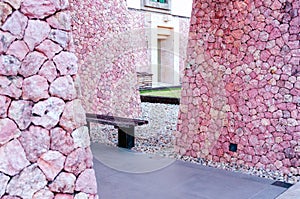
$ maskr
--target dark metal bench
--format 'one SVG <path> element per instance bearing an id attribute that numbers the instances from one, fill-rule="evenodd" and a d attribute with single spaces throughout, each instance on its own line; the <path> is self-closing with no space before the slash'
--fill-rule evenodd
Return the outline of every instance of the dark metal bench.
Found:
<path id="1" fill-rule="evenodd" d="M 134 147 L 135 143 L 134 138 L 134 130 L 135 126 L 140 126 L 145 124 L 149 124 L 147 120 L 136 119 L 119 117 L 111 116 L 86 113 L 87 125 L 90 133 L 90 123 L 92 122 L 107 125 L 111 125 L 118 129 L 118 146 L 124 148 L 130 149 L 130 148 Z"/>

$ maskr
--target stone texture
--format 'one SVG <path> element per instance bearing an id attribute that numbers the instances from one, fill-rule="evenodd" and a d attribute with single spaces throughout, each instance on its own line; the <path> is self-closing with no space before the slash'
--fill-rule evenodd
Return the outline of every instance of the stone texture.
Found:
<path id="1" fill-rule="evenodd" d="M 53 193 L 48 189 L 43 189 L 39 191 L 34 194 L 32 199 L 53 199 L 54 197 L 54 193 Z"/>
<path id="2" fill-rule="evenodd" d="M 1 198 L 4 194 L 6 189 L 6 187 L 10 179 L 10 177 L 5 175 L 1 173 L 0 174 L 0 196 Z"/>
<path id="3" fill-rule="evenodd" d="M 19 41 L 16 41 L 12 43 L 7 51 L 7 54 L 12 55 L 19 59 L 19 60 L 23 60 L 29 51 L 29 50 L 25 42 L 23 41 L 17 40 Z"/>
<path id="4" fill-rule="evenodd" d="M 18 10 L 20 8 L 21 2 L 23 0 L 5 0 L 3 1 L 11 5 L 14 9 Z"/>
<path id="5" fill-rule="evenodd" d="M 9 118 L 10 118 L 15 121 L 15 122 L 21 130 L 25 130 L 29 126 L 31 122 L 31 118 L 33 103 L 29 101 L 21 100 L 17 101 L 12 101 L 8 114 Z"/>
<path id="6" fill-rule="evenodd" d="M 21 11 L 27 16 L 31 18 L 38 18 L 42 19 L 55 13 L 57 9 L 54 0 L 48 1 L 50 0 L 26 0 L 22 1 Z"/>
<path id="7" fill-rule="evenodd" d="M 60 73 L 60 75 L 73 75 L 77 73 L 78 69 L 77 62 L 77 58 L 75 55 L 75 54 L 67 52 L 61 52 L 61 53 L 54 57 L 53 59 Z"/>
<path id="8" fill-rule="evenodd" d="M 58 174 L 62 171 L 66 157 L 64 156 L 60 153 L 56 151 L 52 151 L 50 150 L 42 155 L 38 160 L 37 163 L 39 168 L 42 170 L 46 177 L 48 181 L 53 181 Z"/>
<path id="9" fill-rule="evenodd" d="M 18 99 L 22 94 L 22 85 L 23 79 L 19 77 L 11 76 L 10 77 L 2 76 L 0 74 L 0 93 L 1 95 L 5 95 L 14 99 Z"/>
<path id="10" fill-rule="evenodd" d="M 293 117 L 298 106 L 292 105 L 293 97 L 299 95 L 295 87 L 299 79 L 292 73 L 293 67 L 299 65 L 299 57 L 294 49 L 299 49 L 299 43 L 294 34 L 300 30 L 294 26 L 298 18 L 298 14 L 292 12 L 292 5 L 297 1 L 267 1 L 263 3 L 256 1 L 243 1 L 244 6 L 235 11 L 236 2 L 225 1 L 216 3 L 208 0 L 200 0 L 193 3 L 193 11 L 191 21 L 187 62 L 191 65 L 186 69 L 182 84 L 182 96 L 175 147 L 177 154 L 199 158 L 218 164 L 225 164 L 234 171 L 236 165 L 249 168 L 249 170 L 260 169 L 265 173 L 275 173 L 284 180 L 294 183 L 299 180 L 299 176 L 295 176 L 291 163 L 299 143 L 292 142 L 290 136 L 297 134 L 296 126 L 299 126 L 299 117 Z M 215 16 L 209 14 L 220 8 L 226 11 L 226 17 L 216 21 Z M 228 151 L 228 143 L 238 143 L 238 153 Z M 204 84 L 207 89 L 205 93 L 198 92 Z M 286 154 L 286 159 L 281 155 Z"/>
<path id="11" fill-rule="evenodd" d="M 32 50 L 39 44 L 48 37 L 49 34 L 51 29 L 49 25 L 46 22 L 38 20 L 29 20 L 28 23 L 28 25 L 25 31 L 24 40 L 28 46 L 30 50 Z"/>
<path id="12" fill-rule="evenodd" d="M 27 159 L 32 162 L 35 163 L 41 156 L 42 155 L 48 151 L 50 147 L 50 138 L 49 131 L 40 127 L 34 126 L 30 126 L 29 130 L 25 131 L 23 131 L 20 138 L 19 139 L 25 151 Z"/>
<path id="13" fill-rule="evenodd" d="M 34 164 L 26 168 L 18 175 L 13 177 L 7 187 L 7 192 L 11 195 L 18 196 L 24 199 L 32 199 L 35 192 L 39 191 L 47 185 L 47 182 L 45 176 L 37 166 L 38 165 Z"/>
<path id="14" fill-rule="evenodd" d="M 49 85 L 47 81 L 48 80 L 43 77 L 38 75 L 35 75 L 24 79 L 23 84 L 23 96 L 22 94 L 23 99 L 28 100 L 30 100 L 36 102 L 40 101 L 41 99 L 45 99 L 49 97 L 48 91 L 49 87 Z"/>
<path id="15" fill-rule="evenodd" d="M 11 99 L 7 97 L 3 96 L 0 95 L 0 118 L 6 118 L 7 116 L 8 109 L 10 105 L 11 101 Z"/>
<path id="16" fill-rule="evenodd" d="M 19 69 L 21 65 L 21 63 L 16 57 L 9 55 L 0 55 L 0 75 L 4 75 L 8 76 L 13 75 L 17 75 Z"/>
<path id="17" fill-rule="evenodd" d="M 46 78 L 49 82 L 53 82 L 56 78 L 58 75 L 56 68 L 56 67 L 52 61 L 46 61 L 43 65 L 39 71 L 39 73 L 38 74 Z"/>
<path id="18" fill-rule="evenodd" d="M 32 52 L 31 52 L 26 56 L 21 65 L 21 70 L 20 68 L 19 73 L 24 77 L 28 77 L 37 74 L 40 68 L 47 58 L 42 54 L 38 52 L 34 51 Z"/>
<path id="19" fill-rule="evenodd" d="M 70 13 L 66 11 L 62 11 L 64 12 L 59 12 L 47 19 L 48 24 L 53 28 L 56 29 L 64 30 L 69 31 L 71 30 L 71 20 Z"/>
<path id="20" fill-rule="evenodd" d="M 63 99 L 66 100 L 72 100 L 76 98 L 77 96 L 75 87 L 74 82 L 71 76 L 68 75 L 68 76 L 59 77 L 51 83 L 49 91 L 52 97 L 53 96 L 58 97 Z"/>
<path id="21" fill-rule="evenodd" d="M 14 196 L 12 196 L 6 195 L 1 198 L 2 199 L 20 199 L 20 197 Z"/>
<path id="22" fill-rule="evenodd" d="M 89 195 L 85 193 L 81 193 L 83 192 L 76 194 L 74 198 L 75 199 L 89 199 Z"/>
<path id="23" fill-rule="evenodd" d="M 21 13 L 19 11 L 15 11 L 6 21 L 3 25 L 2 28 L 3 30 L 8 31 L 12 34 L 18 37 L 19 38 L 23 38 L 24 31 L 27 25 L 28 21 L 27 17 L 26 17 Z"/>
<path id="24" fill-rule="evenodd" d="M 44 101 L 42 101 L 34 105 L 32 109 L 32 121 L 35 125 L 39 125 L 47 129 L 50 129 L 54 127 L 58 124 L 60 117 L 64 109 L 65 105 L 64 101 L 58 98 L 52 97 Z"/>
<path id="25" fill-rule="evenodd" d="M 6 52 L 11 43 L 14 41 L 15 38 L 16 37 L 11 34 L 7 32 L 4 32 L 0 30 L 0 52 L 3 53 L 1 52 Z"/>
<path id="26" fill-rule="evenodd" d="M 0 2 L 0 14 L 1 12 L 0 21 L 0 25 L 2 25 L 2 24 L 12 12 L 12 8 L 7 4 L 2 2 Z"/>
<path id="27" fill-rule="evenodd" d="M 83 171 L 79 176 L 76 182 L 76 185 L 75 190 L 90 194 L 96 194 L 97 192 L 97 185 L 96 181 L 95 174 L 94 170 L 90 169 L 86 169 L 88 170 Z"/>
<path id="28" fill-rule="evenodd" d="M 48 38 L 53 41 L 59 44 L 63 49 L 67 49 L 71 41 L 70 37 L 68 32 L 61 30 L 56 29 L 52 29 L 50 33 Z"/>
<path id="29" fill-rule="evenodd" d="M 9 141 L 14 138 L 18 138 L 19 137 L 21 133 L 16 124 L 11 120 L 7 118 L 3 119 L 0 119 L 0 146 L 7 143 Z"/>
<path id="30" fill-rule="evenodd" d="M 74 189 L 77 176 L 84 170 L 92 167 L 92 155 L 87 140 L 77 140 L 82 136 L 86 134 L 82 127 L 85 122 L 85 115 L 80 103 L 77 99 L 74 83 L 72 77 L 76 78 L 77 69 L 77 57 L 69 51 L 74 50 L 72 42 L 71 19 L 68 0 L 0 0 L 0 7 L 0 111 L 0 198 L 4 199 L 73 198 L 78 193 Z M 64 164 L 67 156 L 72 157 L 76 160 L 83 160 L 80 164 L 79 169 L 74 168 L 77 164 L 69 160 L 68 167 Z M 82 146 L 87 147 L 80 152 L 71 154 L 76 148 Z M 79 173 L 65 173 L 65 167 Z M 68 132 L 58 128 L 60 123 Z M 71 100 L 70 106 L 66 109 L 66 102 Z M 51 184 L 56 191 L 52 192 L 49 188 Z M 76 147 L 71 134 L 72 132 L 76 141 Z M 51 97 L 52 94 L 61 97 Z M 62 123 L 61 116 L 65 119 Z M 63 94 L 61 88 L 65 89 Z M 52 85 L 50 93 L 50 83 Z M 67 122 L 67 118 L 72 119 Z M 65 116 L 62 115 L 65 110 Z"/>
<path id="31" fill-rule="evenodd" d="M 72 138 L 70 133 L 68 133 L 62 129 L 60 128 L 55 128 L 50 131 L 51 141 L 51 147 L 50 145 L 51 150 L 55 150 L 65 155 L 69 155 L 74 149 L 74 143 L 73 138 Z"/>
<path id="32" fill-rule="evenodd" d="M 59 53 L 62 49 L 59 45 L 48 39 L 46 39 L 46 40 L 42 42 L 39 46 L 36 47 L 36 50 L 42 53 L 47 56 L 50 61 L 55 55 L 55 54 Z"/>
<path id="33" fill-rule="evenodd" d="M 72 101 L 67 103 L 63 113 L 59 124 L 67 131 L 70 132 L 77 128 L 82 126 L 86 124 L 86 117 L 85 112 L 81 104 L 81 101 L 79 100 L 74 100 Z"/>
<path id="34" fill-rule="evenodd" d="M 24 150 L 18 140 L 12 140 L 12 141 L 0 147 L 0 156 L 1 160 L 0 167 L 0 172 L 12 176 L 17 174 L 26 167 L 30 164 L 28 160 L 26 158 Z"/>
<path id="35" fill-rule="evenodd" d="M 75 188 L 75 186 L 76 176 L 70 173 L 69 173 L 64 172 L 60 173 L 58 177 L 49 185 L 50 190 L 54 192 L 63 193 L 73 193 Z"/>
<path id="36" fill-rule="evenodd" d="M 67 194 L 56 194 L 54 199 L 73 199 L 73 195 Z"/>
<path id="37" fill-rule="evenodd" d="M 81 148 L 78 148 L 68 155 L 66 160 L 64 169 L 68 172 L 73 173 L 77 176 L 78 175 L 83 171 L 88 168 L 91 168 L 92 166 L 92 155 L 90 150 Z"/>
<path id="38" fill-rule="evenodd" d="M 87 127 L 86 126 L 82 126 L 84 127 L 81 127 L 77 129 L 71 134 L 73 138 L 74 142 L 74 146 L 77 148 L 78 147 L 85 148 L 90 146 L 90 140 L 89 131 Z"/>

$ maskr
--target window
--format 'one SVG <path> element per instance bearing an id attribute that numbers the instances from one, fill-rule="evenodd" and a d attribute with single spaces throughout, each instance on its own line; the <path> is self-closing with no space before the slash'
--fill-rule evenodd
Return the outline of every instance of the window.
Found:
<path id="1" fill-rule="evenodd" d="M 150 0 L 153 2 L 166 3 L 167 3 L 167 0 Z"/>
<path id="2" fill-rule="evenodd" d="M 171 3 L 170 1 L 172 0 L 144 0 L 144 6 L 146 7 L 158 9 L 169 10 L 171 9 Z"/>

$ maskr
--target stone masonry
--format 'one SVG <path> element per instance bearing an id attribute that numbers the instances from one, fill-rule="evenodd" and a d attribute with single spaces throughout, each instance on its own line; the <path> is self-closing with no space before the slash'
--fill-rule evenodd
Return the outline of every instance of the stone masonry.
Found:
<path id="1" fill-rule="evenodd" d="M 17 198 L 30 199 L 88 199 L 97 198 L 97 186 L 93 166 L 89 138 L 86 125 L 85 112 L 78 97 L 74 80 L 78 71 L 77 58 L 73 51 L 71 30 L 72 28 L 68 0 L 0 0 L 0 130 L 0 198 L 7 199 Z"/>
<path id="2" fill-rule="evenodd" d="M 80 76 L 81 92 L 80 98 L 82 99 L 84 108 L 89 112 L 93 113 L 127 117 L 138 117 L 140 110 L 140 99 L 138 89 L 136 70 L 135 52 L 141 41 L 131 29 L 131 19 L 127 9 L 125 0 L 109 0 L 87 1 L 80 1 L 70 0 L 72 15 L 74 41 L 76 48 L 76 55 L 78 55 L 80 68 L 79 72 Z"/>
<path id="3" fill-rule="evenodd" d="M 300 49 L 299 41 L 300 37 L 300 2 L 296 0 L 246 0 L 242 1 L 220 0 L 194 0 L 188 47 L 188 67 L 185 71 L 178 127 L 176 135 L 176 151 L 182 155 L 192 156 L 212 161 L 244 166 L 277 172 L 284 175 L 286 181 L 294 182 L 299 180 L 300 172 Z M 235 152 L 229 150 L 230 144 L 237 144 L 237 151 Z"/>

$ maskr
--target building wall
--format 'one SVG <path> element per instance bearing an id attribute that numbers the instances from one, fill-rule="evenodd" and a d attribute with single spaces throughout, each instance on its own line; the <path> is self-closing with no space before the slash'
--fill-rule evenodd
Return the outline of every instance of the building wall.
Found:
<path id="1" fill-rule="evenodd" d="M 102 0 L 94 1 L 72 1 L 71 2 L 73 30 L 76 53 L 79 59 L 80 70 L 79 70 L 81 90 L 81 94 L 80 98 L 82 99 L 84 108 L 89 112 L 101 114 L 107 114 L 116 116 L 133 117 L 137 117 L 140 111 L 140 101 L 137 84 L 136 65 L 135 59 L 140 56 L 134 54 L 142 41 L 132 33 L 131 20 L 126 5 L 125 1 L 117 1 L 119 0 L 107 1 Z"/>
<path id="2" fill-rule="evenodd" d="M 48 199 L 57 198 L 98 198 L 95 174 L 93 167 L 88 130 L 85 126 L 85 112 L 78 97 L 74 82 L 78 69 L 77 58 L 73 51 L 69 5 L 69 1 L 28 0 L 18 1 L 6 0 L 0 2 L 0 116 L 0 198 Z M 89 183 L 85 183 L 88 178 Z"/>
<path id="3" fill-rule="evenodd" d="M 171 9 L 170 14 L 173 15 L 184 17 L 188 17 L 188 19 L 191 15 L 192 5 L 192 0 L 171 0 Z M 145 0 L 127 0 L 127 4 L 129 8 L 138 9 L 143 9 L 143 1 Z"/>
<path id="4" fill-rule="evenodd" d="M 273 171 L 285 175 L 287 181 L 295 182 L 300 176 L 300 73 L 299 62 L 300 58 L 299 35 L 300 5 L 298 0 L 266 1 L 259 0 L 253 1 L 224 1 L 194 0 L 189 39 L 187 67 L 184 74 L 182 95 L 176 143 L 176 151 L 183 155 L 203 158 L 211 161 L 227 163 L 232 166 L 239 165 Z M 230 144 L 237 144 L 237 153 L 229 150 Z"/>
<path id="5" fill-rule="evenodd" d="M 140 72 L 147 72 L 153 74 L 153 82 L 159 82 L 158 71 L 158 56 L 157 52 L 158 50 L 159 28 L 169 29 L 173 32 L 163 40 L 161 48 L 163 54 L 161 63 L 165 69 L 166 74 L 162 82 L 175 85 L 179 85 L 181 81 L 181 75 L 183 70 L 186 57 L 186 51 L 189 26 L 189 18 L 174 16 L 168 14 L 141 10 L 131 9 L 129 11 L 133 24 L 131 25 L 133 34 L 140 38 L 144 42 L 140 42 L 136 55 L 138 55 L 137 59 L 136 70 Z"/>

